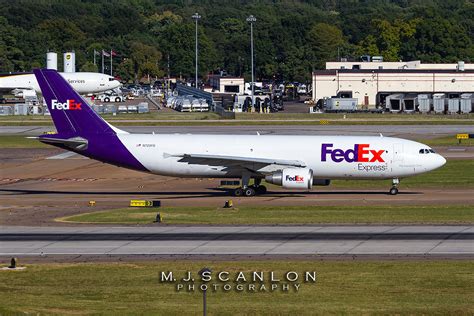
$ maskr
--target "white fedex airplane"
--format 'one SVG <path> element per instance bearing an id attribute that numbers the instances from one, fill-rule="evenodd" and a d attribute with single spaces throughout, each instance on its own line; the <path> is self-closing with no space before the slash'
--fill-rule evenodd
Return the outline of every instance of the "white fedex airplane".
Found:
<path id="1" fill-rule="evenodd" d="M 59 73 L 63 78 L 67 80 L 70 85 L 80 94 L 98 93 L 101 92 L 114 89 L 121 86 L 121 83 L 113 77 L 102 73 L 86 72 L 76 72 L 72 73 Z M 33 90 L 38 93 L 42 92 L 35 76 L 33 73 L 17 73 L 15 74 L 8 74 L 0 76 L 0 91 L 9 92 L 13 90 L 19 91 L 20 90 Z"/>
<path id="2" fill-rule="evenodd" d="M 397 138 L 366 136 L 287 136 L 265 135 L 227 135 L 129 134 L 110 125 L 94 112 L 87 104 L 55 70 L 34 70 L 58 133 L 39 136 L 40 141 L 60 147 L 100 161 L 131 169 L 163 175 L 184 177 L 242 178 L 242 186 L 233 191 L 236 196 L 251 196 L 266 193 L 266 188 L 260 184 L 262 180 L 290 189 L 309 190 L 314 185 L 328 185 L 331 179 L 393 179 L 393 184 L 389 194 L 398 194 L 399 179 L 431 171 L 444 165 L 446 160 L 426 145 L 416 142 Z M 255 185 L 248 185 L 253 177 Z"/>

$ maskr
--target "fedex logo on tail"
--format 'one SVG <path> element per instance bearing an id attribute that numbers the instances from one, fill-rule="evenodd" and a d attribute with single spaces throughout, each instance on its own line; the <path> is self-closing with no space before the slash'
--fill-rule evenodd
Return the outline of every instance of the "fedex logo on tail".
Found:
<path id="1" fill-rule="evenodd" d="M 343 161 L 350 162 L 385 162 L 382 155 L 386 150 L 376 150 L 370 149 L 370 144 L 355 144 L 354 147 L 346 150 L 336 148 L 334 149 L 332 144 L 322 144 L 321 153 L 321 161 L 325 162 L 329 158 L 334 162 L 338 163 Z"/>
<path id="2" fill-rule="evenodd" d="M 51 106 L 54 111 L 55 109 L 60 110 L 81 110 L 81 107 L 82 103 L 78 102 L 77 101 L 68 99 L 65 103 L 58 102 L 58 100 L 53 99 L 51 105 Z"/>

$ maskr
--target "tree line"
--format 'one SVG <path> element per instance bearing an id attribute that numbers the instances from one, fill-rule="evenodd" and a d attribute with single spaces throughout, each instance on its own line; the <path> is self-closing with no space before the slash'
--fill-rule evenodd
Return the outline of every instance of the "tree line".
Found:
<path id="1" fill-rule="evenodd" d="M 45 55 L 47 51 L 63 52 L 72 50 L 76 51 L 76 67 L 82 71 L 101 71 L 100 55 L 93 64 L 94 51 L 113 50 L 119 54 L 114 59 L 114 74 L 128 81 L 136 81 L 145 76 L 160 77 L 170 74 L 175 77 L 192 78 L 194 74 L 195 23 L 191 16 L 197 11 L 201 16 L 198 25 L 200 77 L 214 71 L 225 70 L 232 75 L 250 77 L 250 28 L 246 18 L 251 14 L 258 18 L 254 25 L 256 78 L 308 82 L 312 70 L 324 68 L 326 62 L 342 57 L 355 60 L 364 54 L 382 56 L 385 61 L 418 60 L 425 62 L 474 62 L 474 2 L 467 0 L 274 0 L 249 1 L 133 0 L 98 1 L 50 0 L 0 0 L 0 72 L 29 71 L 33 68 L 45 66 Z"/>

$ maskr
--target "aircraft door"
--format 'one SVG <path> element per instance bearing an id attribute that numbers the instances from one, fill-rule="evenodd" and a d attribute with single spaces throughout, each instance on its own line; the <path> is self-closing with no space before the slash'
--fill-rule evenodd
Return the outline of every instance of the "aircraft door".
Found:
<path id="1" fill-rule="evenodd" d="M 393 145 L 393 162 L 395 163 L 404 161 L 403 160 L 403 144 L 402 144 L 397 143 Z"/>

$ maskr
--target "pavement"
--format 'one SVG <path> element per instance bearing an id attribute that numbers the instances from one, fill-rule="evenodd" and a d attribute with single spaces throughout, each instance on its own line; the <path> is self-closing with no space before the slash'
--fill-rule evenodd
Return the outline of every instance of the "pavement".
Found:
<path id="1" fill-rule="evenodd" d="M 470 225 L 450 226 L 446 225 L 440 226 L 372 226 L 356 225 L 336 226 L 332 225 L 302 226 L 159 226 L 151 227 L 20 227 L 0 226 L 0 256 L 90 255 L 275 255 L 447 255 L 451 257 L 460 256 L 474 258 L 474 226 Z"/>

